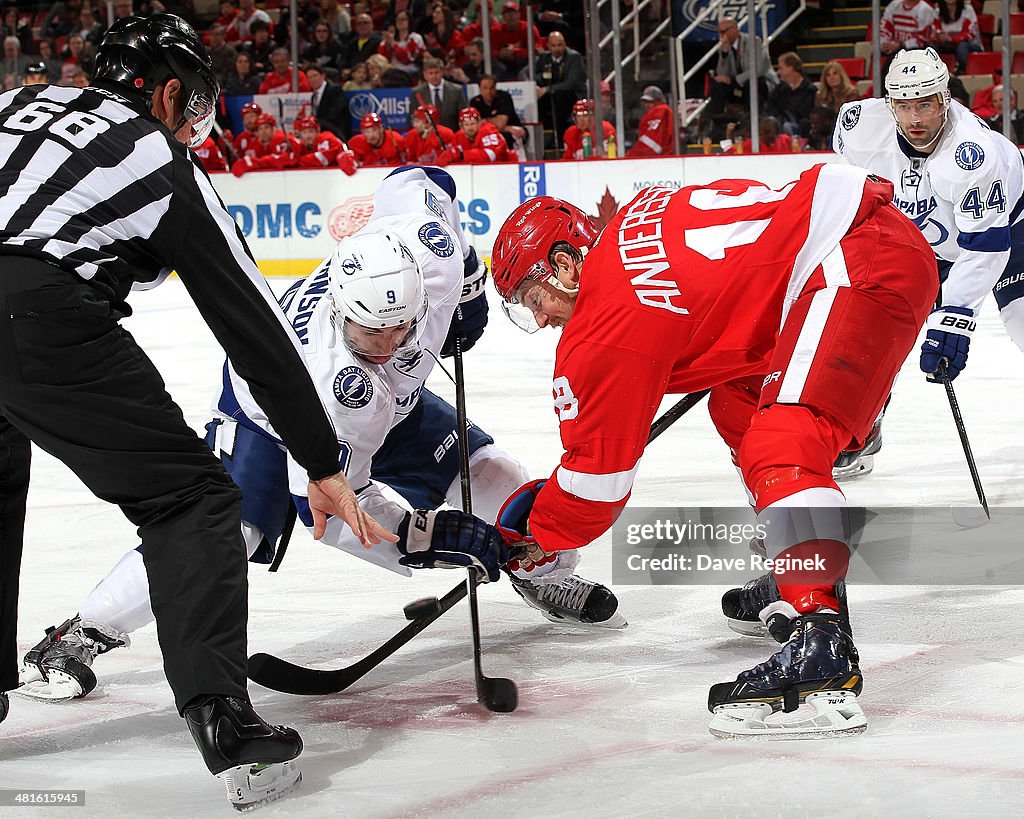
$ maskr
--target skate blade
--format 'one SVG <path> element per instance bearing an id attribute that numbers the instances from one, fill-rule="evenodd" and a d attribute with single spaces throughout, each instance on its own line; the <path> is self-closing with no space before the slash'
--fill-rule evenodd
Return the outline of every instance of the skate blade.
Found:
<path id="1" fill-rule="evenodd" d="M 8 693 L 29 699 L 54 703 L 64 702 L 84 696 L 84 689 L 75 678 L 59 670 L 49 670 L 48 675 L 49 679 L 44 679 L 39 673 L 37 669 L 27 667 L 20 670 L 20 686 Z"/>
<path id="2" fill-rule="evenodd" d="M 597 631 L 625 629 L 629 624 L 624 617 L 617 612 L 605 620 L 598 622 L 592 622 L 561 616 L 555 613 L 547 611 L 542 611 L 545 618 L 553 623 L 571 626 L 587 630 Z"/>
<path id="3" fill-rule="evenodd" d="M 958 501 L 952 504 L 950 508 L 952 518 L 955 524 L 961 528 L 970 529 L 976 528 L 989 524 L 990 520 L 983 507 L 978 503 L 969 503 Z"/>
<path id="4" fill-rule="evenodd" d="M 844 467 L 834 467 L 832 471 L 833 478 L 836 482 L 854 480 L 868 476 L 873 470 L 873 455 L 864 455 L 851 465 Z"/>
<path id="5" fill-rule="evenodd" d="M 233 768 L 220 775 L 225 783 L 229 799 L 236 810 L 240 812 L 252 811 L 287 796 L 298 788 L 302 780 L 301 772 L 292 761 L 282 763 L 276 763 L 254 771 L 260 766 L 246 765 Z"/>
<path id="6" fill-rule="evenodd" d="M 722 739 L 754 739 L 769 740 L 816 739 L 862 733 L 867 727 L 867 721 L 854 693 L 847 691 L 824 691 L 807 695 L 803 705 L 813 708 L 813 715 L 805 708 L 787 714 L 765 702 L 725 704 L 716 707 L 709 728 L 711 734 Z"/>
<path id="7" fill-rule="evenodd" d="M 728 627 L 734 632 L 749 637 L 764 638 L 769 636 L 769 632 L 765 626 L 760 620 L 754 621 L 748 621 L 731 618 L 727 618 Z"/>

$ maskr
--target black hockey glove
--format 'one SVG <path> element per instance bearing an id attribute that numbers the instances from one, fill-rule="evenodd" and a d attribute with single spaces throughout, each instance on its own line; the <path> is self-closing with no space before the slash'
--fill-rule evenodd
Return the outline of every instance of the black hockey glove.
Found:
<path id="1" fill-rule="evenodd" d="M 450 328 L 441 350 L 441 357 L 453 357 L 455 337 L 462 336 L 462 352 L 468 351 L 481 338 L 488 321 L 488 305 L 485 286 L 487 271 L 486 265 L 478 259 L 475 250 L 471 248 L 465 260 L 464 281 L 460 302 L 453 316 Z"/>
<path id="2" fill-rule="evenodd" d="M 408 514 L 399 526 L 397 533 L 399 537 L 398 547 L 404 556 L 399 561 L 401 565 L 417 568 L 474 568 L 487 577 L 487 581 L 499 580 L 501 567 L 508 561 L 508 547 L 498 530 L 475 516 L 458 510 L 419 510 Z"/>

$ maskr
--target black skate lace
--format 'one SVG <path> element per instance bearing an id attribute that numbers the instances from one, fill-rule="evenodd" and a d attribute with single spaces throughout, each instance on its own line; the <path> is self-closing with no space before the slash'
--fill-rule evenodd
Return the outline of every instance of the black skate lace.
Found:
<path id="1" fill-rule="evenodd" d="M 594 584 L 571 575 L 557 584 L 540 586 L 538 596 L 541 601 L 548 602 L 566 609 L 578 612 L 582 610 L 586 599 Z"/>

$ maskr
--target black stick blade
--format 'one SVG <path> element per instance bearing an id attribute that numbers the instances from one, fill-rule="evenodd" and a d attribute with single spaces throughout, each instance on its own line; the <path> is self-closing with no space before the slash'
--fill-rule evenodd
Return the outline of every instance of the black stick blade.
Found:
<path id="1" fill-rule="evenodd" d="M 480 700 L 489 711 L 500 713 L 510 713 L 516 710 L 518 703 L 518 690 L 515 683 L 511 679 L 498 677 L 484 677 L 482 681 Z"/>

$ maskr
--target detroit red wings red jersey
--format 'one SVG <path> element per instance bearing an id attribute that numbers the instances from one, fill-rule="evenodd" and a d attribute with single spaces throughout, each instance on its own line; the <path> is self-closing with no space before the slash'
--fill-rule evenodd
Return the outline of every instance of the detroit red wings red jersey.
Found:
<path id="1" fill-rule="evenodd" d="M 562 158 L 566 160 L 574 159 L 579 160 L 590 157 L 585 157 L 583 149 L 583 135 L 591 131 L 581 131 L 576 125 L 570 125 L 563 137 L 565 148 Z M 615 128 L 608 122 L 603 120 L 603 135 L 606 152 L 609 138 L 615 135 Z M 596 157 L 592 152 L 592 157 Z"/>
<path id="2" fill-rule="evenodd" d="M 299 138 L 291 137 L 293 153 L 299 167 L 307 167 L 316 168 L 333 166 L 335 162 L 338 152 L 347 149 L 345 143 L 331 132 L 324 131 L 318 135 L 312 147 L 307 148 Z"/>
<path id="3" fill-rule="evenodd" d="M 208 136 L 206 140 L 198 147 L 194 151 L 207 172 L 220 171 L 228 170 L 224 157 L 213 138 Z"/>
<path id="4" fill-rule="evenodd" d="M 391 129 L 385 129 L 380 147 L 374 148 L 363 134 L 356 134 L 349 142 L 349 149 L 354 152 L 360 165 L 365 166 L 388 166 L 401 164 L 404 160 L 403 139 L 398 133 Z"/>
<path id="5" fill-rule="evenodd" d="M 435 162 L 443 149 L 436 133 L 432 131 L 427 134 L 425 139 L 414 127 L 404 137 L 403 146 L 407 162 L 415 164 L 430 164 Z M 452 146 L 455 135 L 451 129 L 442 125 L 437 125 L 437 130 L 443 139 L 445 146 Z"/>
<path id="6" fill-rule="evenodd" d="M 641 156 L 653 156 L 670 154 L 674 146 L 674 140 L 672 131 L 673 121 L 671 108 L 665 104 L 654 105 L 642 118 L 638 126 L 638 135 L 636 141 L 627 153 L 628 156 L 636 157 Z"/>
<path id="7" fill-rule="evenodd" d="M 886 206 L 892 185 L 874 182 L 865 189 L 866 171 L 846 166 L 824 165 L 805 172 L 799 180 L 777 191 L 748 180 L 723 180 L 707 186 L 645 189 L 611 221 L 585 259 L 578 299 L 557 347 L 553 387 L 564 452 L 561 463 L 540 493 L 530 516 L 531 529 L 545 550 L 578 548 L 606 532 L 627 501 L 653 418 L 665 393 L 690 393 L 742 377 L 766 373 L 780 329 L 794 300 L 847 232 L 864 200 L 874 207 Z"/>
<path id="8" fill-rule="evenodd" d="M 256 157 L 256 153 L 255 146 L 258 141 L 255 131 L 244 130 L 235 137 L 233 143 L 236 153 L 240 157 L 251 156 Z"/>
<path id="9" fill-rule="evenodd" d="M 490 123 L 484 121 L 472 142 L 468 138 L 462 130 L 456 133 L 454 139 L 454 144 L 462 149 L 464 161 L 474 163 L 504 162 L 508 160 L 508 151 L 507 144 L 497 127 Z"/>

